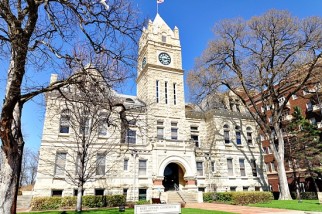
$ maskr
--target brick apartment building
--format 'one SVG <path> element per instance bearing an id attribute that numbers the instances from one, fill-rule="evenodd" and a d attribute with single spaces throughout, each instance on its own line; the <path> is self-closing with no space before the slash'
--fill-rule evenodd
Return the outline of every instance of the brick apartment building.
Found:
<path id="1" fill-rule="evenodd" d="M 284 139 L 286 149 L 288 143 L 290 139 L 288 138 L 289 134 L 286 130 L 287 127 L 294 118 L 293 117 L 294 107 L 298 106 L 301 110 L 302 115 L 307 119 L 311 121 L 312 124 L 316 125 L 318 129 L 322 130 L 322 107 L 321 103 L 322 95 L 322 87 L 320 84 L 308 89 L 302 90 L 292 95 L 284 109 L 282 114 L 281 121 L 281 125 L 283 128 Z M 276 163 L 274 159 L 274 156 L 269 146 L 269 139 L 264 139 L 263 135 L 260 135 L 260 139 L 262 143 L 262 148 L 264 156 L 264 161 L 266 165 L 268 180 L 269 185 L 272 192 L 279 192 L 279 183 Z M 290 191 L 295 191 L 294 174 L 299 178 L 299 185 L 300 191 L 309 191 L 313 192 L 315 189 L 311 181 L 311 179 L 304 176 L 305 169 L 297 168 L 294 172 L 292 169 L 292 164 L 290 160 L 287 160 L 287 150 L 286 152 L 285 161 L 285 165 Z M 270 106 L 260 106 L 262 113 L 266 107 L 267 112 L 268 120 L 271 120 Z M 316 181 L 320 189 L 322 189 L 322 182 L 319 180 Z M 281 97 L 280 102 L 284 102 L 285 97 Z"/>

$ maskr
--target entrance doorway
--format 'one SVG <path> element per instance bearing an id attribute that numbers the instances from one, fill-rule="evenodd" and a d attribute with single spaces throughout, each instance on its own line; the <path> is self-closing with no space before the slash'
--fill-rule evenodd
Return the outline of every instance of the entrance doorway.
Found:
<path id="1" fill-rule="evenodd" d="M 184 173 L 182 169 L 178 164 L 174 163 L 171 163 L 167 165 L 164 171 L 164 178 L 163 183 L 162 183 L 165 189 L 165 191 L 171 190 L 175 190 L 175 186 L 179 187 L 180 186 L 184 185 L 184 181 L 183 177 Z"/>

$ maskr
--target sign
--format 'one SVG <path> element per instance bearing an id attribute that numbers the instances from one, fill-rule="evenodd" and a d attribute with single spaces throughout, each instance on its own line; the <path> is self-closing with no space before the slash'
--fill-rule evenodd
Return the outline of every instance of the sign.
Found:
<path id="1" fill-rule="evenodd" d="M 179 204 L 150 204 L 148 205 L 135 205 L 134 210 L 135 208 L 134 214 L 180 214 L 181 212 L 181 205 Z"/>

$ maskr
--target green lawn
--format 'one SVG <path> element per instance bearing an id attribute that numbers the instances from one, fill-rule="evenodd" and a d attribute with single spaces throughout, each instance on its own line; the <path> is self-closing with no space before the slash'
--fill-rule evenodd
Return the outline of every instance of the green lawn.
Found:
<path id="1" fill-rule="evenodd" d="M 84 211 L 81 213 L 99 214 L 132 214 L 134 213 L 134 209 L 126 209 L 126 211 L 124 212 L 119 212 L 118 209 L 99 209 L 101 210 L 96 210 Z M 234 214 L 232 213 L 220 211 L 205 210 L 189 208 L 183 208 L 182 210 L 182 214 L 197 214 L 195 213 L 202 214 Z M 77 212 L 71 211 L 66 211 L 68 212 L 60 211 L 50 211 L 46 212 L 28 212 L 28 214 L 48 214 L 46 213 L 53 214 L 74 214 Z"/>
<path id="2" fill-rule="evenodd" d="M 274 200 L 268 203 L 254 204 L 248 205 L 251 206 L 258 207 L 277 208 L 294 210 L 309 211 L 318 211 L 322 212 L 322 205 L 319 204 L 318 200 L 303 200 L 302 203 L 299 203 L 298 200 Z"/>

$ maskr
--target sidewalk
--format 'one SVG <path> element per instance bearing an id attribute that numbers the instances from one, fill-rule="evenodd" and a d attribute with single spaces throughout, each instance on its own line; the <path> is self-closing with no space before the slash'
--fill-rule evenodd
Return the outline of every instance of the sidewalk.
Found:
<path id="1" fill-rule="evenodd" d="M 208 210 L 224 211 L 229 212 L 241 214 L 292 214 L 299 214 L 312 213 L 310 212 L 299 211 L 293 210 L 289 210 L 270 208 L 261 208 L 255 207 L 241 206 L 224 204 L 208 203 L 189 203 L 184 207 L 189 208 L 196 208 Z"/>

